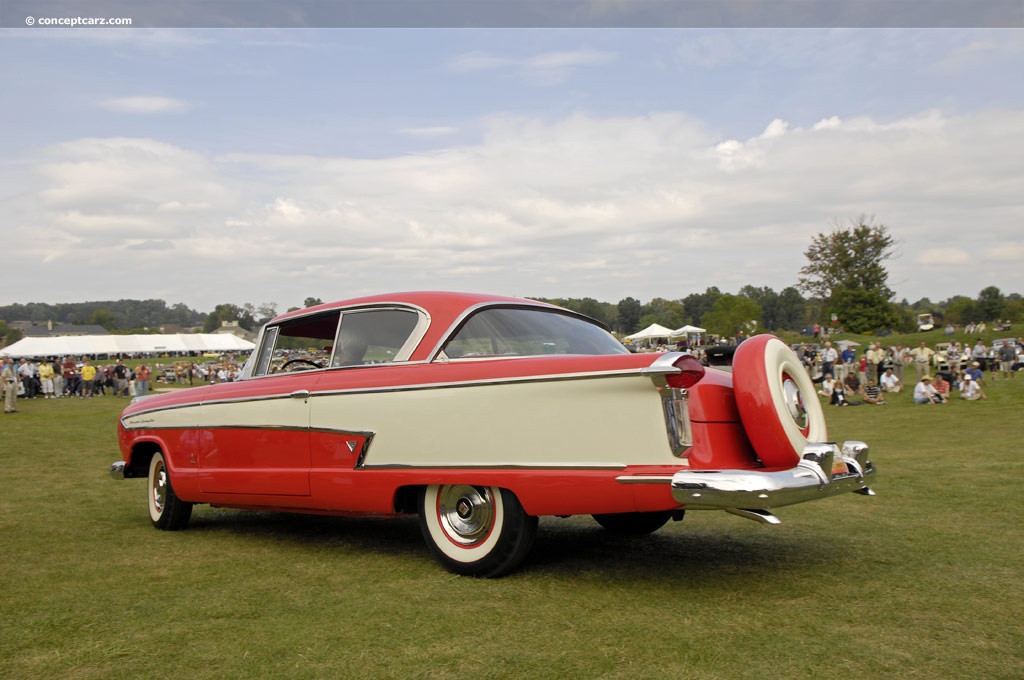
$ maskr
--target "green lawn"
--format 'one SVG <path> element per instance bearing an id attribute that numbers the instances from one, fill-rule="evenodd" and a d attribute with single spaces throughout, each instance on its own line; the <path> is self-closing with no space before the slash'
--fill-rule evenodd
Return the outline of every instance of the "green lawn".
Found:
<path id="1" fill-rule="evenodd" d="M 825 408 L 832 437 L 866 439 L 878 469 L 875 498 L 851 495 L 778 510 L 783 526 L 764 526 L 719 512 L 694 512 L 645 539 L 610 538 L 589 518 L 543 518 L 535 552 L 519 572 L 498 581 L 450 576 L 429 556 L 414 518 L 391 520 L 308 517 L 197 508 L 189 530 L 159 533 L 149 525 L 143 480 L 112 481 L 105 472 L 117 455 L 115 423 L 124 399 L 20 401 L 18 414 L 2 416 L 0 428 L 0 678 L 506 678 L 1024 678 L 1024 533 L 1020 525 L 1024 388 L 1023 373 L 1014 381 L 988 384 L 989 401 L 915 407 L 904 394 L 885 407 Z"/>

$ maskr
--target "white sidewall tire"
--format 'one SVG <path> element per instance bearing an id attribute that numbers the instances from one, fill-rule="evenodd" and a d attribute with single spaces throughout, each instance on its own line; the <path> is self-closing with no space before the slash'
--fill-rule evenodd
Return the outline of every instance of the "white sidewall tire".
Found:
<path id="1" fill-rule="evenodd" d="M 774 336 L 756 336 L 740 344 L 734 359 L 734 388 L 740 416 L 755 451 L 762 462 L 768 467 L 792 467 L 798 463 L 807 443 L 827 441 L 827 430 L 822 407 L 807 371 L 791 348 Z M 791 413 L 786 392 L 787 381 L 794 385 L 805 413 L 806 425 L 801 427 Z"/>
<path id="2" fill-rule="evenodd" d="M 469 544 L 461 544 L 444 524 L 440 517 L 439 506 L 439 495 L 443 487 L 437 485 L 427 486 L 424 498 L 424 510 L 430 510 L 424 519 L 436 547 L 452 560 L 463 563 L 473 563 L 487 557 L 494 549 L 501 537 L 501 530 L 504 520 L 504 507 L 502 497 L 499 489 L 492 487 L 487 488 L 494 504 L 493 517 L 484 540 Z"/>
<path id="3" fill-rule="evenodd" d="M 167 488 L 169 484 L 169 478 L 164 458 L 161 452 L 155 452 L 151 459 L 148 477 L 148 506 L 150 518 L 154 524 L 158 524 L 167 511 Z M 159 482 L 157 476 L 163 474 L 164 489 L 162 491 L 162 506 L 158 500 L 161 491 L 158 487 Z"/>

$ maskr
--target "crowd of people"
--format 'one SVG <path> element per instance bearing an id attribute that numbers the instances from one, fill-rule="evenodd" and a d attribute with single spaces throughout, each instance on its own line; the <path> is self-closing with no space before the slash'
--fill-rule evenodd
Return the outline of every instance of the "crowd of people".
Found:
<path id="1" fill-rule="evenodd" d="M 231 382 L 238 376 L 237 364 L 226 362 L 213 366 L 188 362 L 177 362 L 171 365 L 140 363 L 131 369 L 121 358 L 114 363 L 95 364 L 89 356 L 79 358 L 69 357 L 36 360 L 4 358 L 0 378 L 2 382 L 5 414 L 16 412 L 17 399 L 46 399 L 69 398 L 89 399 L 97 396 L 142 397 L 150 393 L 154 382 L 193 384 L 197 382 Z"/>
<path id="2" fill-rule="evenodd" d="M 858 353 L 854 344 L 846 344 L 840 352 L 827 340 L 820 349 L 808 344 L 798 347 L 797 352 L 808 371 L 819 385 L 818 393 L 834 405 L 885 404 L 887 395 L 910 391 L 915 404 L 943 404 L 955 396 L 968 401 L 985 400 L 985 383 L 1013 379 L 1016 372 L 1024 368 L 1024 337 L 1011 341 L 999 341 L 990 347 L 980 338 L 974 344 L 951 342 L 932 348 L 924 341 L 911 348 L 900 344 L 885 346 L 880 342 L 874 342 L 865 351 Z M 914 386 L 907 390 L 905 380 L 911 380 Z"/>

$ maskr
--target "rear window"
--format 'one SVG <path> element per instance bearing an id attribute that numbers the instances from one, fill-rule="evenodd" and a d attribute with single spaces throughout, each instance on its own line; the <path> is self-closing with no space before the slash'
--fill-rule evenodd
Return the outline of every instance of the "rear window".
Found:
<path id="1" fill-rule="evenodd" d="M 602 327 L 586 319 L 558 311 L 511 307 L 483 309 L 465 320 L 442 349 L 444 356 L 450 359 L 493 357 L 559 355 L 600 355 L 629 353 L 627 349 Z"/>

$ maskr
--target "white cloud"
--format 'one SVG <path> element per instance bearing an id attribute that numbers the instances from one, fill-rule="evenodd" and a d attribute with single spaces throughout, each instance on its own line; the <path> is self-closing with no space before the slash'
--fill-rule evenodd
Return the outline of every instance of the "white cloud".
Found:
<path id="1" fill-rule="evenodd" d="M 892 263 L 893 283 L 900 297 L 942 299 L 958 293 L 972 295 L 993 281 L 1005 291 L 1024 290 L 1019 264 L 1024 258 L 1020 234 L 1024 173 L 1015 150 L 1024 147 L 1024 112 L 1000 111 L 953 117 L 930 111 L 893 120 L 827 118 L 828 124 L 796 129 L 776 117 L 766 121 L 763 133 L 744 141 L 726 140 L 698 120 L 677 112 L 606 118 L 577 114 L 552 121 L 506 116 L 489 118 L 480 144 L 377 159 L 234 153 L 215 155 L 150 139 L 88 138 L 52 145 L 36 162 L 37 190 L 15 200 L 18 218 L 9 247 L 22 254 L 15 265 L 53 297 L 42 262 L 63 270 L 80 262 L 118 262 L 116 267 L 98 267 L 75 292 L 132 281 L 134 294 L 145 295 L 146 272 L 190 269 L 177 299 L 212 308 L 217 302 L 335 296 L 400 288 L 482 289 L 522 295 L 587 295 L 611 301 L 626 297 L 683 296 L 713 285 L 730 292 L 750 283 L 779 289 L 794 284 L 810 237 L 837 221 L 868 213 L 890 227 L 906 254 Z M 970 270 L 953 266 L 970 256 Z"/>
<path id="2" fill-rule="evenodd" d="M 565 81 L 577 68 L 603 65 L 616 60 L 616 55 L 610 52 L 590 49 L 547 52 L 519 58 L 498 56 L 483 52 L 473 52 L 460 55 L 449 61 L 449 68 L 456 72 L 472 72 L 502 69 L 511 69 L 526 83 L 543 86 L 557 85 Z"/>
<path id="3" fill-rule="evenodd" d="M 101 107 L 108 110 L 122 113 L 143 114 L 178 113 L 186 111 L 191 107 L 188 103 L 181 100 L 157 96 L 131 96 L 104 100 L 98 103 Z"/>
<path id="4" fill-rule="evenodd" d="M 435 138 L 453 135 L 458 132 L 456 128 L 445 126 L 437 126 L 435 127 L 409 128 L 400 129 L 398 133 L 415 138 Z"/>

